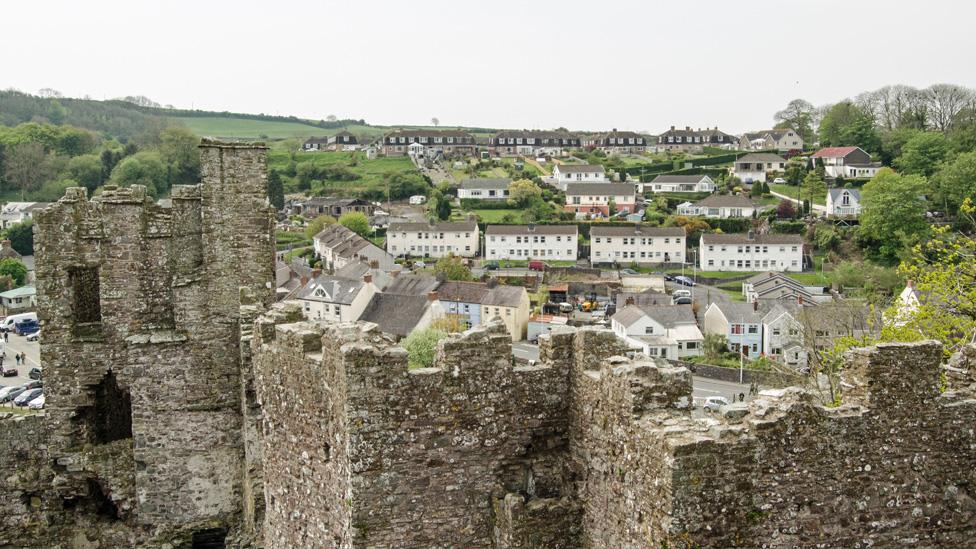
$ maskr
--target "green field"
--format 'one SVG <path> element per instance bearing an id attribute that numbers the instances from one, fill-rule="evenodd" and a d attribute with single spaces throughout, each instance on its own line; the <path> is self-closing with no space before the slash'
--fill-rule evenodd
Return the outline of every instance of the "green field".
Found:
<path id="1" fill-rule="evenodd" d="M 309 125 L 299 123 L 216 117 L 174 117 L 173 120 L 177 120 L 198 135 L 228 138 L 262 138 L 273 139 L 299 137 L 319 136 L 337 133 L 336 129 L 328 130 Z"/>
<path id="2" fill-rule="evenodd" d="M 794 186 L 782 184 L 769 184 L 770 190 L 790 197 L 795 199 L 797 197 L 798 187 Z M 821 205 L 825 205 L 826 196 L 820 196 L 818 197 L 814 197 L 814 204 Z M 808 199 L 801 189 L 800 192 L 800 200 Z"/>
<path id="3" fill-rule="evenodd" d="M 510 213 L 514 218 L 514 222 L 516 223 L 520 222 L 522 211 L 515 209 L 478 209 L 470 211 L 478 216 L 479 221 L 487 223 L 504 223 L 503 218 Z"/>
<path id="4" fill-rule="evenodd" d="M 341 196 L 356 196 L 359 191 L 382 187 L 386 175 L 396 173 L 420 173 L 407 157 L 380 157 L 367 161 L 365 154 L 361 152 L 295 152 L 279 150 L 271 150 L 268 155 L 268 166 L 282 174 L 286 192 L 294 192 L 296 185 L 294 178 L 284 174 L 292 159 L 298 164 L 309 162 L 319 166 L 343 165 L 360 177 L 355 180 L 313 182 L 311 193 Z"/>

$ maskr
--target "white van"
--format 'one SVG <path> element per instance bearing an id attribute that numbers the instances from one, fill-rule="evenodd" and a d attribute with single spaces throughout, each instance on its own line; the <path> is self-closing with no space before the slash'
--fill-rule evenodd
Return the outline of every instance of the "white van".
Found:
<path id="1" fill-rule="evenodd" d="M 30 312 L 28 313 L 22 313 L 8 316 L 1 321 L 0 322 L 0 328 L 4 331 L 13 331 L 16 322 L 29 319 L 36 321 L 38 320 L 36 312 Z"/>

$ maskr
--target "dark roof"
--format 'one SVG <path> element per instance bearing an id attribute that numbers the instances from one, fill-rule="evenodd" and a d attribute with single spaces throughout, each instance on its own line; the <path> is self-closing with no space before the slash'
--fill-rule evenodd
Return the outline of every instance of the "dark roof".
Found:
<path id="1" fill-rule="evenodd" d="M 658 175 L 650 183 L 697 183 L 706 178 L 711 179 L 709 176 L 703 174 L 701 175 Z"/>
<path id="2" fill-rule="evenodd" d="M 702 235 L 701 240 L 702 244 L 789 244 L 802 245 L 803 239 L 802 235 L 779 234 L 771 234 L 755 235 L 750 239 L 748 233 L 733 233 L 717 234 L 707 233 Z"/>
<path id="3" fill-rule="evenodd" d="M 591 237 L 600 236 L 668 236 L 681 237 L 686 235 L 684 227 L 654 227 L 638 225 L 632 226 L 601 226 L 595 225 L 591 227 Z"/>
<path id="4" fill-rule="evenodd" d="M 364 286 L 362 281 L 340 278 L 328 275 L 321 275 L 305 284 L 296 294 L 296 298 L 324 302 L 350 305 Z M 320 289 L 325 293 L 321 296 L 316 294 Z"/>
<path id="5" fill-rule="evenodd" d="M 385 293 L 376 293 L 364 310 L 359 320 L 372 322 L 378 325 L 381 331 L 399 336 L 406 336 L 415 328 L 425 313 L 429 305 L 427 296 L 400 295 Z"/>
<path id="6" fill-rule="evenodd" d="M 490 290 L 485 283 L 475 282 L 447 281 L 440 284 L 437 288 L 438 299 L 450 302 L 475 303 L 481 303 Z"/>
<path id="7" fill-rule="evenodd" d="M 567 183 L 565 194 L 570 195 L 619 195 L 636 194 L 636 190 L 635 185 L 631 184 L 615 183 Z"/>
<path id="8" fill-rule="evenodd" d="M 327 144 L 329 139 L 326 135 L 326 137 L 310 137 L 303 143 L 308 144 Z"/>
<path id="9" fill-rule="evenodd" d="M 502 138 L 520 138 L 518 137 L 527 138 L 542 139 L 546 138 L 555 139 L 578 139 L 578 136 L 568 132 L 543 130 L 505 130 L 497 133 L 494 137 L 495 139 Z"/>
<path id="10" fill-rule="evenodd" d="M 695 203 L 695 206 L 704 207 L 712 207 L 751 208 L 755 208 L 755 204 L 748 198 L 742 195 L 725 195 L 713 194 Z"/>
<path id="11" fill-rule="evenodd" d="M 513 307 L 517 307 L 522 303 L 522 299 L 526 292 L 524 288 L 520 286 L 499 285 L 489 289 L 482 302 L 482 305 L 490 306 Z"/>
<path id="12" fill-rule="evenodd" d="M 761 302 L 757 304 L 733 301 L 723 301 L 710 304 L 715 306 L 722 312 L 726 319 L 730 324 L 737 323 L 752 323 L 756 324 L 761 323 L 769 308 Z"/>
<path id="13" fill-rule="evenodd" d="M 443 231 L 468 231 L 473 232 L 477 231 L 477 222 L 473 220 L 460 222 L 440 222 L 436 223 L 412 222 L 391 222 L 387 232 L 404 231 L 428 231 L 432 232 Z"/>
<path id="14" fill-rule="evenodd" d="M 576 235 L 578 232 L 578 225 L 488 225 L 486 228 L 486 235 L 525 235 L 529 234 L 550 235 Z"/>
<path id="15" fill-rule="evenodd" d="M 407 295 L 426 296 L 428 293 L 437 289 L 439 282 L 435 277 L 427 275 L 409 274 L 401 274 L 393 279 L 384 289 L 384 293 L 390 294 Z"/>
<path id="16" fill-rule="evenodd" d="M 506 178 L 477 178 L 475 179 L 466 179 L 461 181 L 459 188 L 464 189 L 508 189 L 513 180 Z"/>
<path id="17" fill-rule="evenodd" d="M 771 153 L 750 153 L 736 159 L 734 163 L 768 163 L 772 162 L 777 163 L 785 163 L 786 159 L 778 155 Z"/>
<path id="18" fill-rule="evenodd" d="M 665 328 L 671 328 L 680 324 L 697 324 L 691 305 L 660 305 L 654 306 L 642 305 L 627 305 L 616 313 L 612 318 L 625 326 L 629 326 L 644 316 L 650 317 Z"/>
<path id="19" fill-rule="evenodd" d="M 563 173 L 594 173 L 605 172 L 603 165 L 583 164 L 562 164 L 555 166 Z"/>
<path id="20" fill-rule="evenodd" d="M 384 137 L 401 136 L 407 137 L 411 136 L 418 137 L 464 137 L 473 138 L 472 134 L 468 132 L 460 130 L 440 130 L 418 129 L 402 129 L 400 130 L 396 130 L 385 135 Z"/>

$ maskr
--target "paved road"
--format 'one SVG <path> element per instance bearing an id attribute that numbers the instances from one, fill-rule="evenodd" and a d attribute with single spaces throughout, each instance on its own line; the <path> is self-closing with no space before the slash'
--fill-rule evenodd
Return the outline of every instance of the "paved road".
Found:
<path id="1" fill-rule="evenodd" d="M 802 206 L 802 202 L 786 195 L 771 191 L 772 195 L 779 198 L 788 200 L 793 203 Z M 817 212 L 826 214 L 826 208 L 827 207 L 813 203 L 811 206 L 814 212 Z"/>
<path id="2" fill-rule="evenodd" d="M 518 342 L 513 343 L 512 350 L 513 355 L 517 358 L 527 360 L 539 360 L 539 350 L 538 345 L 534 345 L 527 342 Z"/>
<path id="3" fill-rule="evenodd" d="M 18 376 L 0 378 L 0 386 L 12 386 L 21 385 L 31 380 L 27 377 L 30 369 L 40 365 L 39 358 L 39 344 L 36 342 L 28 342 L 25 337 L 16 335 L 11 333 L 8 341 L 6 345 L 5 357 L 3 362 L 4 368 L 15 368 L 18 372 Z M 16 364 L 15 355 L 21 352 L 26 353 L 26 364 Z M 7 406 L 13 406 L 8 403 Z"/>

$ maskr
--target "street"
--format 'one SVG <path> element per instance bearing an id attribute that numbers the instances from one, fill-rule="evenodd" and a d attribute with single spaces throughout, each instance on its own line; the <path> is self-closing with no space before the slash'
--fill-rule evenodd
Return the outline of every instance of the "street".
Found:
<path id="1" fill-rule="evenodd" d="M 745 401 L 751 400 L 749 384 L 742 384 L 695 376 L 693 378 L 693 396 L 696 400 L 703 399 L 710 396 L 722 396 L 732 401 L 733 397 L 737 398 L 739 394 L 745 394 Z"/>
<path id="2" fill-rule="evenodd" d="M 26 337 L 10 333 L 6 346 L 5 357 L 3 361 L 3 365 L 5 369 L 14 368 L 18 371 L 18 376 L 0 378 L 0 386 L 4 387 L 22 385 L 30 380 L 28 375 L 31 368 L 39 366 L 39 342 L 27 342 Z M 26 364 L 16 364 L 15 355 L 22 352 L 26 354 Z M 12 406 L 8 402 L 7 406 Z"/>
<path id="3" fill-rule="evenodd" d="M 517 342 L 512 344 L 512 353 L 516 358 L 526 360 L 539 360 L 539 350 L 538 346 L 527 342 Z"/>

